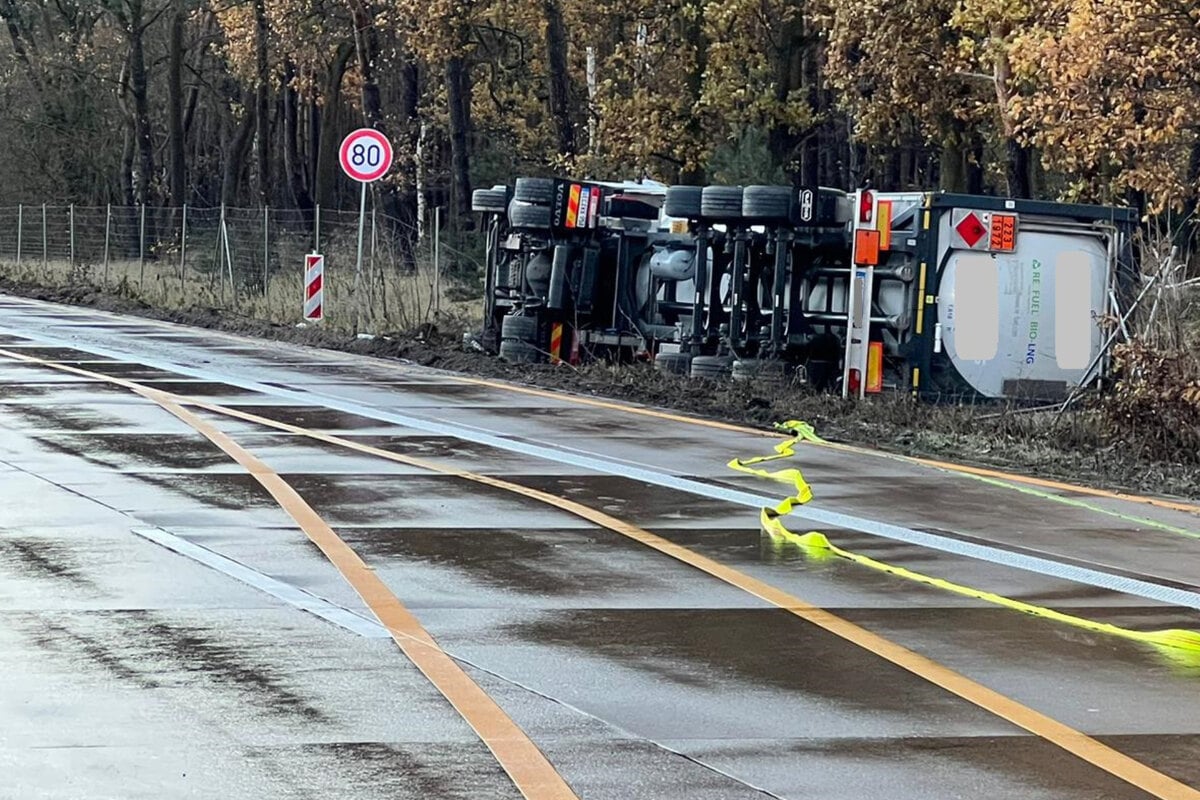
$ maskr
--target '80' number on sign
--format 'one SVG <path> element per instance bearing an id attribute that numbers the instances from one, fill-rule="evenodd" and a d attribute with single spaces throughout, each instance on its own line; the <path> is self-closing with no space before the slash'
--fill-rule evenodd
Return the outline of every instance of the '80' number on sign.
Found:
<path id="1" fill-rule="evenodd" d="M 382 148 L 376 143 L 365 144 L 359 143 L 355 143 L 351 149 L 350 160 L 353 166 L 358 167 L 366 166 L 372 168 L 378 167 L 382 161 L 383 155 Z"/>

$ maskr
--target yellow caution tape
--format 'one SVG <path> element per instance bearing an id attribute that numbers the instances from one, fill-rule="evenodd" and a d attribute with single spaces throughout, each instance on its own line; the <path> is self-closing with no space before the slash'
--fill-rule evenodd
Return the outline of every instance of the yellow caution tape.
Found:
<path id="1" fill-rule="evenodd" d="M 795 545 L 809 557 L 820 560 L 837 557 L 880 572 L 1031 615 L 1095 632 L 1153 645 L 1171 659 L 1191 667 L 1200 666 L 1200 632 L 1183 629 L 1141 631 L 1079 617 L 926 575 L 843 549 L 834 544 L 821 532 L 813 531 L 800 535 L 788 529 L 780 520 L 796 506 L 812 500 L 812 489 L 797 468 L 773 471 L 757 468 L 753 465 L 794 456 L 794 446 L 801 441 L 820 441 L 810 425 L 795 420 L 776 426 L 793 434 L 774 448 L 775 455 L 732 461 L 728 464 L 733 469 L 793 485 L 797 491 L 775 507 L 761 509 L 760 520 L 763 531 L 777 542 Z"/>
<path id="2" fill-rule="evenodd" d="M 779 514 L 788 514 L 795 505 L 801 505 L 810 501 L 813 495 L 810 487 L 799 469 L 791 468 L 775 471 L 757 468 L 754 465 L 792 457 L 795 445 L 802 441 L 821 443 L 825 441 L 818 437 L 810 424 L 800 421 L 793 420 L 776 424 L 776 428 L 790 433 L 792 436 L 774 447 L 774 455 L 756 457 L 748 459 L 732 459 L 727 466 L 734 470 L 788 484 L 794 486 L 796 493 L 783 500 L 774 510 Z"/>

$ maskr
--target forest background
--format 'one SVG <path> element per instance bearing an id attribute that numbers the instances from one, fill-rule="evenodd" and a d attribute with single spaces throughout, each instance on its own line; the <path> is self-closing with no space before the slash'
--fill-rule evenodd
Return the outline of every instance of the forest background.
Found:
<path id="1" fill-rule="evenodd" d="M 337 171 L 337 145 L 346 131 L 363 124 L 383 129 L 396 143 L 397 162 L 377 198 L 390 216 L 413 224 L 424 208 L 444 207 L 450 228 L 470 228 L 470 189 L 536 174 L 699 183 L 795 182 L 839 187 L 924 188 L 1132 205 L 1176 227 L 1191 218 L 1200 186 L 1200 11 L 1190 0 L 841 0 L 89 0 L 0 0 L 7 41 L 0 74 L 0 179 L 7 203 L 189 206 L 356 207 L 355 187 Z"/>

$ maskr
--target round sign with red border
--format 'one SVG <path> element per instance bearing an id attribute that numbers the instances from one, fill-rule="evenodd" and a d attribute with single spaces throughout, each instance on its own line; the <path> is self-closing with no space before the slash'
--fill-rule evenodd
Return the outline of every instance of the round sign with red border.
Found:
<path id="1" fill-rule="evenodd" d="M 387 137 L 377 130 L 369 128 L 360 128 L 347 135 L 340 146 L 339 159 L 342 169 L 350 178 L 363 183 L 373 182 L 383 177 L 391 168 L 393 160 L 393 149 Z"/>

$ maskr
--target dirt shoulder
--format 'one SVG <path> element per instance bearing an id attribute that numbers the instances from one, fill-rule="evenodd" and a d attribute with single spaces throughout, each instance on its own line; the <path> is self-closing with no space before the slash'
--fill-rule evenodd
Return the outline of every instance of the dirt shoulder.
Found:
<path id="1" fill-rule="evenodd" d="M 541 365 L 509 365 L 483 353 L 463 352 L 460 325 L 362 339 L 313 327 L 276 324 L 212 309 L 161 309 L 137 299 L 99 292 L 93 288 L 49 288 L 0 278 L 0 291 L 36 299 L 89 307 L 272 340 L 413 363 L 473 375 L 656 406 L 707 418 L 765 428 L 780 420 L 801 419 L 812 423 L 820 435 L 830 440 L 868 446 L 891 452 L 995 468 L 1102 488 L 1200 499 L 1200 459 L 1161 459 L 1116 426 L 1100 410 L 1086 406 L 1060 415 L 1053 412 L 1017 412 L 997 406 L 940 406 L 914 403 L 906 397 L 888 396 L 857 403 L 800 389 L 783 391 L 762 385 L 696 380 L 658 373 L 649 363 L 620 366 L 597 364 L 580 367 Z"/>

